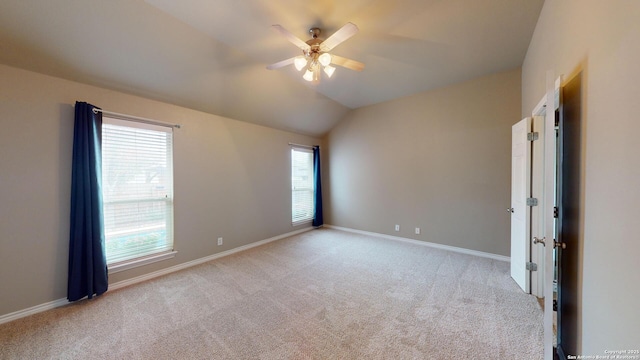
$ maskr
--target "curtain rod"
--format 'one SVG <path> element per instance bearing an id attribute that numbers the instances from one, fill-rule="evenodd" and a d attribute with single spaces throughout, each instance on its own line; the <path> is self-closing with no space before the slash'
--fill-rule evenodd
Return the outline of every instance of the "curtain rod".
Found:
<path id="1" fill-rule="evenodd" d="M 127 120 L 155 125 L 168 127 L 175 128 L 181 128 L 181 125 L 177 124 L 169 124 L 160 122 L 150 119 L 124 114 L 108 111 L 100 109 L 95 108 L 91 111 L 95 112 L 93 113 L 102 112 L 104 115 L 118 117 Z"/>
<path id="2" fill-rule="evenodd" d="M 318 145 L 308 145 L 293 143 L 289 142 L 288 144 L 294 146 L 303 147 L 312 149 L 318 147 L 316 148 L 320 148 L 320 146 Z"/>

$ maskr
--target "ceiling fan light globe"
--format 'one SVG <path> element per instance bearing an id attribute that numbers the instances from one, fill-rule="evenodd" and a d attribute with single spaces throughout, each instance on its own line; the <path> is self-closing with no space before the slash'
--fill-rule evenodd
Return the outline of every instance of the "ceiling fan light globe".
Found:
<path id="1" fill-rule="evenodd" d="M 307 65 L 307 61 L 303 56 L 299 56 L 294 59 L 294 65 L 297 70 L 300 71 Z"/>
<path id="2" fill-rule="evenodd" d="M 331 64 L 331 55 L 328 53 L 322 53 L 318 58 L 318 60 L 321 65 L 326 67 L 327 66 Z"/>
<path id="3" fill-rule="evenodd" d="M 308 70 L 307 70 L 303 76 L 303 79 L 307 81 L 313 81 L 314 77 L 312 72 Z"/>
<path id="4" fill-rule="evenodd" d="M 329 65 L 328 65 L 324 67 L 324 71 L 327 76 L 327 77 L 331 78 L 336 68 Z"/>

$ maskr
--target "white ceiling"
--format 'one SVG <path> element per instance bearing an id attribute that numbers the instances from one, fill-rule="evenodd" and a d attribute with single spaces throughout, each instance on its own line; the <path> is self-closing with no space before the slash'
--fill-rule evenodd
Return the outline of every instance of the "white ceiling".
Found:
<path id="1" fill-rule="evenodd" d="M 322 0 L 308 1 L 286 0 L 108 0 L 0 0 L 0 63 L 138 95 L 244 121 L 316 136 L 326 133 L 351 109 L 386 101 L 521 66 L 544 0 Z M 349 21 L 355 23 L 361 32 L 334 49 L 331 53 L 363 62 L 367 66 L 361 73 L 339 67 L 331 79 L 323 78 L 318 85 L 308 84 L 292 66 L 272 71 L 264 69 L 266 65 L 298 55 L 300 50 L 270 29 L 272 24 L 280 24 L 301 39 L 307 40 L 309 27 L 320 27 L 325 38 Z"/>

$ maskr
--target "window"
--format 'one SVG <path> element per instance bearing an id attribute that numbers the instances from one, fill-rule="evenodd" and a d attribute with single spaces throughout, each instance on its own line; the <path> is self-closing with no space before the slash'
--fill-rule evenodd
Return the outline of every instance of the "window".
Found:
<path id="1" fill-rule="evenodd" d="M 103 117 L 102 136 L 102 184 L 105 237 L 105 249 L 108 265 L 119 265 L 156 254 L 169 253 L 173 251 L 173 201 L 172 128 Z"/>
<path id="2" fill-rule="evenodd" d="M 314 215 L 314 188 L 313 151 L 309 149 L 292 146 L 291 152 L 292 196 L 292 224 L 297 225 L 312 220 Z"/>

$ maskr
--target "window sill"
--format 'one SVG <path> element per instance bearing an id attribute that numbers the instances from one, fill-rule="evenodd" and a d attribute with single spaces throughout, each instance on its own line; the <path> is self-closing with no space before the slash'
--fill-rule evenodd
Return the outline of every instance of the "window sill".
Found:
<path id="1" fill-rule="evenodd" d="M 113 265 L 107 265 L 108 273 L 111 274 L 142 266 L 156 262 L 172 258 L 177 254 L 177 251 L 170 251 L 148 256 L 124 261 L 112 264 Z"/>
<path id="2" fill-rule="evenodd" d="M 294 222 L 292 222 L 292 226 L 295 227 L 302 225 L 311 224 L 312 224 L 313 220 L 314 219 L 303 219 L 305 220 L 301 220 Z"/>

